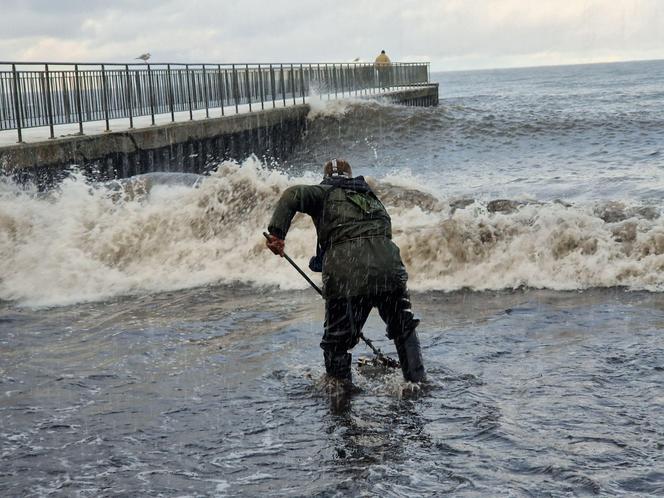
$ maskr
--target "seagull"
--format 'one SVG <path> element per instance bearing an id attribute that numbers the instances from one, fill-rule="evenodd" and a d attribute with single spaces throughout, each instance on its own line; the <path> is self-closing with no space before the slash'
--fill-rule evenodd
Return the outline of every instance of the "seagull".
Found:
<path id="1" fill-rule="evenodd" d="M 360 61 L 360 57 L 356 57 L 352 62 L 358 62 Z"/>
<path id="2" fill-rule="evenodd" d="M 150 59 L 151 55 L 149 52 L 145 53 L 136 58 L 137 60 L 141 60 L 145 62 L 146 64 L 149 59 Z"/>

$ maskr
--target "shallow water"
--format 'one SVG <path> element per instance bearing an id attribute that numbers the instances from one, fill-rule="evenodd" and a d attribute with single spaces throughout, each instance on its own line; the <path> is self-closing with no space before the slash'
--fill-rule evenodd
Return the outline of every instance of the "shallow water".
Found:
<path id="1" fill-rule="evenodd" d="M 239 164 L 224 164 L 207 178 L 167 174 L 148 175 L 109 185 L 92 184 L 76 173 L 50 193 L 0 180 L 0 489 L 1 496 L 440 496 L 493 496 L 664 496 L 664 346 L 664 220 L 660 203 L 664 189 L 664 96 L 659 88 L 664 62 L 440 74 L 442 106 L 428 109 L 359 102 L 323 103 L 291 158 L 283 164 L 262 164 L 255 157 Z M 358 173 L 368 175 L 392 216 L 395 237 L 409 271 L 414 305 L 422 320 L 419 331 L 430 382 L 420 390 L 403 382 L 399 373 L 355 367 L 354 380 L 360 391 L 347 397 L 330 391 L 324 382 L 320 339 L 324 305 L 288 265 L 264 250 L 262 235 L 275 200 L 289 184 L 318 182 L 321 162 L 335 156 L 348 157 Z M 303 267 L 314 249 L 314 232 L 308 219 L 295 218 L 286 249 Z M 371 316 L 364 333 L 394 355 L 376 315 Z M 369 353 L 359 344 L 354 358 Z"/>
<path id="2" fill-rule="evenodd" d="M 311 292 L 288 293 L 239 287 L 213 287 L 41 311 L 5 307 L 0 332 L 2 339 L 2 493 L 7 496 L 57 494 L 86 496 L 127 495 L 328 496 L 373 493 L 386 496 L 463 495 L 566 496 L 588 494 L 662 495 L 664 488 L 662 452 L 664 432 L 664 349 L 661 344 L 664 298 L 659 294 L 604 290 L 562 293 L 541 291 L 430 293 L 413 295 L 419 314 L 426 318 L 419 330 L 431 382 L 418 393 L 409 393 L 399 375 L 365 368 L 353 371 L 360 392 L 348 397 L 330 395 L 323 387 L 319 343 L 322 302 Z M 364 332 L 386 351 L 394 352 L 377 317 L 373 314 Z M 367 354 L 359 344 L 354 357 Z"/>

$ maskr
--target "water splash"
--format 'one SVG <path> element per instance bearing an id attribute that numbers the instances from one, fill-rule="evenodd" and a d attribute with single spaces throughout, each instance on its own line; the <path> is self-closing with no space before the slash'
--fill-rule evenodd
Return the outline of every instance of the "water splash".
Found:
<path id="1" fill-rule="evenodd" d="M 289 185 L 314 182 L 310 175 L 294 178 L 267 168 L 254 157 L 241 164 L 225 163 L 207 178 L 178 178 L 165 174 L 137 177 L 114 186 L 88 185 L 80 174 L 72 176 L 47 195 L 4 181 L 0 186 L 0 298 L 34 306 L 58 305 L 109 298 L 113 296 L 187 288 L 209 284 L 241 282 L 253 285 L 275 285 L 285 289 L 306 288 L 306 283 L 264 249 L 262 235 L 280 193 Z M 391 175 L 387 180 L 370 180 L 392 216 L 395 238 L 410 274 L 410 287 L 416 290 L 499 289 L 527 286 L 562 290 L 619 286 L 656 291 L 664 289 L 664 223 L 655 207 L 627 205 L 614 202 L 584 205 L 506 200 L 487 202 L 441 198 L 410 175 Z M 309 218 L 298 214 L 288 235 L 287 250 L 295 260 L 306 262 L 315 249 L 315 233 Z"/>

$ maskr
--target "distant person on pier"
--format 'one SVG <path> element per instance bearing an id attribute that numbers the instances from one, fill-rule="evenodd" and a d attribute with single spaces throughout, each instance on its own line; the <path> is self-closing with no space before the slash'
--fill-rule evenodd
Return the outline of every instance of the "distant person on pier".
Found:
<path id="1" fill-rule="evenodd" d="M 278 202 L 268 228 L 270 233 L 267 247 L 275 254 L 284 256 L 286 234 L 297 211 L 310 215 L 317 231 L 318 242 L 316 255 L 309 264 L 310 270 L 322 272 L 325 313 L 324 332 L 321 345 L 328 376 L 345 384 L 351 384 L 351 355 L 348 351 L 358 343 L 362 329 L 372 309 L 376 307 L 386 326 L 387 336 L 394 341 L 404 378 L 412 383 L 425 380 L 425 374 L 419 341 L 416 330 L 420 320 L 414 316 L 406 284 L 408 276 L 397 245 L 392 241 L 391 219 L 383 205 L 362 176 L 353 177 L 350 163 L 335 159 L 324 164 L 324 180 L 319 185 L 296 185 L 285 190 Z"/>
<path id="2" fill-rule="evenodd" d="M 384 50 L 381 50 L 381 52 L 376 58 L 374 62 L 374 66 L 377 72 L 379 85 L 380 88 L 387 89 L 390 85 L 391 65 L 391 61 Z"/>

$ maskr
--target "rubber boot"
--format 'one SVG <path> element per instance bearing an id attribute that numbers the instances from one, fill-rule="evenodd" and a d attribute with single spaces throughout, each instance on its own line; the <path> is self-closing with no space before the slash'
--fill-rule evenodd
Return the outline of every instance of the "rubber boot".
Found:
<path id="1" fill-rule="evenodd" d="M 395 339 L 395 343 L 404 378 L 408 381 L 413 382 L 420 382 L 426 379 L 426 375 L 423 363 L 419 339 L 414 329 L 405 339 Z"/>
<path id="2" fill-rule="evenodd" d="M 326 371 L 328 375 L 346 383 L 352 383 L 352 374 L 351 370 L 352 356 L 350 353 L 338 353 L 330 351 L 324 351 L 324 356 Z"/>

